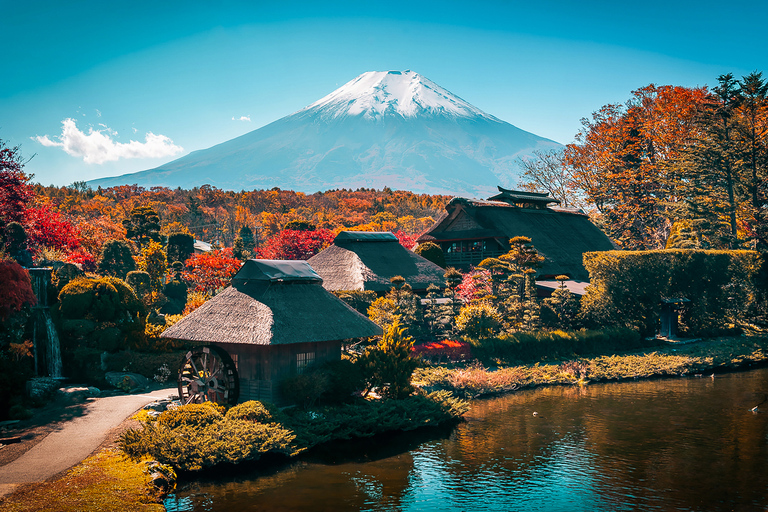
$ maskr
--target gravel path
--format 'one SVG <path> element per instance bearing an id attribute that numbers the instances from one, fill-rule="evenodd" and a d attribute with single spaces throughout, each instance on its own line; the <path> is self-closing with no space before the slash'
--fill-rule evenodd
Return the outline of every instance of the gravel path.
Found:
<path id="1" fill-rule="evenodd" d="M 177 394 L 176 388 L 166 388 L 143 394 L 126 395 L 99 398 L 87 404 L 84 415 L 62 423 L 41 441 L 14 461 L 0 467 L 0 496 L 10 493 L 18 484 L 44 481 L 84 460 L 100 446 L 109 431 L 121 424 L 128 417 L 148 403 Z"/>

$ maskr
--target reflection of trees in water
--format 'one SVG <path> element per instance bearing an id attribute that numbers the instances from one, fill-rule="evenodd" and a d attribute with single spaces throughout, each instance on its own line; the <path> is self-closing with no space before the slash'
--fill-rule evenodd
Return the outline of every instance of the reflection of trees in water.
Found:
<path id="1" fill-rule="evenodd" d="M 469 480 L 489 467 L 497 468 L 497 474 L 511 482 L 518 478 L 529 478 L 548 466 L 559 466 L 563 471 L 597 475 L 599 491 L 619 497 L 627 492 L 643 503 L 671 500 L 685 507 L 715 509 L 722 500 L 740 503 L 765 503 L 764 489 L 768 483 L 768 453 L 765 436 L 768 415 L 753 414 L 748 410 L 761 400 L 768 385 L 768 369 L 755 372 L 708 377 L 601 384 L 584 387 L 558 387 L 544 388 L 474 403 L 466 424 L 460 426 L 455 435 L 455 442 L 447 446 L 446 457 L 462 459 L 463 464 L 451 467 L 461 472 L 460 478 Z"/>
<path id="2" fill-rule="evenodd" d="M 410 509 L 493 510 L 763 510 L 768 502 L 765 490 L 768 486 L 768 413 L 754 414 L 748 410 L 762 400 L 768 387 L 768 368 L 746 373 L 719 376 L 601 384 L 585 386 L 540 388 L 494 399 L 474 401 L 466 422 L 459 425 L 446 439 L 439 436 L 374 438 L 362 443 L 328 448 L 336 455 L 322 454 L 261 473 L 230 475 L 225 483 L 200 483 L 179 495 L 192 497 L 196 510 L 406 510 Z"/>

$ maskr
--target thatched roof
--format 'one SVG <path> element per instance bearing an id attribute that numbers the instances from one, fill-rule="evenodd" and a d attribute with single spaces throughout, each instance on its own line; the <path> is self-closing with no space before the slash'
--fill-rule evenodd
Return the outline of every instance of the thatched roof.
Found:
<path id="1" fill-rule="evenodd" d="M 605 234 L 591 222 L 587 216 L 580 211 L 561 208 L 548 208 L 544 209 L 524 208 L 498 201 L 480 201 L 455 198 L 446 207 L 447 215 L 441 218 L 417 240 L 421 242 L 432 241 L 438 243 L 465 240 L 495 239 L 502 247 L 509 248 L 508 239 L 517 236 L 528 236 L 537 250 L 546 258 L 538 273 L 542 276 L 564 274 L 575 280 L 588 281 L 588 274 L 583 266 L 582 258 L 584 252 L 613 250 L 614 246 Z"/>
<path id="2" fill-rule="evenodd" d="M 441 287 L 445 286 L 444 269 L 409 250 L 403 247 L 392 233 L 364 232 L 347 232 L 343 231 L 334 239 L 334 244 L 309 259 L 309 263 L 323 279 L 323 287 L 329 290 L 369 290 L 379 292 L 389 291 L 392 286 L 390 279 L 395 276 L 401 275 L 416 292 L 424 292 L 431 283 Z"/>
<path id="3" fill-rule="evenodd" d="M 161 334 L 163 338 L 180 339 L 199 342 L 268 345 L 328 341 L 371 336 L 381 334 L 382 329 L 320 286 L 322 281 L 306 262 L 296 261 L 248 260 L 233 278 L 232 285 Z"/>

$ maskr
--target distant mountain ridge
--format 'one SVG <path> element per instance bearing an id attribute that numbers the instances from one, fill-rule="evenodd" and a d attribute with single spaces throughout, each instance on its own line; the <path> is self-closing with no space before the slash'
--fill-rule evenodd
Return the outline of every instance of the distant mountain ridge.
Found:
<path id="1" fill-rule="evenodd" d="M 518 158 L 532 155 L 532 151 L 559 148 L 560 144 L 525 131 L 484 112 L 431 81 L 412 71 L 366 72 L 307 107 L 263 127 L 207 149 L 199 150 L 153 169 L 116 177 L 91 180 L 88 185 L 104 187 L 127 184 L 189 188 L 206 184 L 229 190 L 267 189 L 277 187 L 310 193 L 338 188 L 389 188 L 425 193 L 486 197 L 496 191 L 496 185 L 514 187 L 519 174 Z"/>

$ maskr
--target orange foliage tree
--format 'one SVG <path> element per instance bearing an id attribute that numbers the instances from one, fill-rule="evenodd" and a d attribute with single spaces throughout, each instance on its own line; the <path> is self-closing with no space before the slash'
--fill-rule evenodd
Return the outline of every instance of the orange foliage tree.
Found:
<path id="1" fill-rule="evenodd" d="M 670 218 L 676 205 L 681 199 L 679 181 L 674 164 L 687 143 L 696 135 L 696 117 L 707 95 L 707 89 L 649 85 L 633 92 L 631 98 L 623 105 L 616 104 L 606 105 L 593 114 L 591 119 L 582 120 L 583 127 L 576 137 L 576 142 L 566 147 L 564 158 L 571 171 L 574 184 L 584 192 L 588 200 L 598 211 L 610 236 L 625 249 L 651 249 L 664 247 L 671 224 Z"/>

